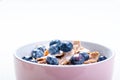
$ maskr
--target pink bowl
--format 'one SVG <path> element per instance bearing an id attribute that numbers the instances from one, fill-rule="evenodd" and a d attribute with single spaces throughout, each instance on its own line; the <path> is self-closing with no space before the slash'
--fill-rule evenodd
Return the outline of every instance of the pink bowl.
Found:
<path id="1" fill-rule="evenodd" d="M 108 48 L 104 46 L 94 43 L 89 42 L 81 41 L 81 44 L 85 47 L 91 50 L 91 51 L 95 51 L 95 50 L 99 51 L 102 55 L 104 55 L 109 58 L 105 60 L 100 62 L 90 64 L 74 65 L 59 65 L 61 66 L 56 65 L 52 65 L 38 64 L 26 61 L 22 59 L 20 59 L 24 56 L 30 55 L 30 53 L 35 46 L 41 44 L 48 44 L 48 42 L 40 42 L 27 45 L 18 49 L 14 55 L 15 68 L 16 74 L 16 80 L 112 80 L 113 68 L 114 61 L 114 57 L 115 53 L 111 50 Z"/>

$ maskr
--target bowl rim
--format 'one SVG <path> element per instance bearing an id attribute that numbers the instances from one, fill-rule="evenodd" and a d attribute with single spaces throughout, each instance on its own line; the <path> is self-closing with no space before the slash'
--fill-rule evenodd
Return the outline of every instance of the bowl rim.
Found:
<path id="1" fill-rule="evenodd" d="M 104 63 L 114 58 L 116 54 L 114 50 L 107 46 L 104 45 L 101 45 L 102 44 L 94 43 L 94 42 L 89 42 L 89 41 L 80 41 L 80 42 L 91 43 L 91 44 L 98 45 L 102 47 L 104 47 L 107 48 L 108 50 L 110 50 L 111 53 L 112 53 L 110 57 L 103 61 L 97 62 L 96 63 L 90 63 L 90 64 L 81 64 L 81 65 L 49 65 L 49 64 L 38 64 L 38 63 L 30 62 L 30 61 L 26 61 L 26 60 L 24 60 L 21 58 L 17 56 L 17 51 L 22 48 L 29 45 L 36 44 L 36 43 L 40 43 L 40 42 L 48 42 L 48 41 L 39 41 L 39 42 L 34 42 L 34 43 L 28 44 L 21 47 L 20 47 L 14 52 L 13 56 L 14 56 L 14 58 L 18 59 L 20 61 L 25 63 L 30 64 L 35 66 L 43 66 L 43 67 L 85 67 L 85 66 L 93 66 L 93 65 L 101 64 Z M 69 41 L 73 41 L 73 40 L 69 40 Z M 68 41 L 68 40 L 67 40 Z"/>

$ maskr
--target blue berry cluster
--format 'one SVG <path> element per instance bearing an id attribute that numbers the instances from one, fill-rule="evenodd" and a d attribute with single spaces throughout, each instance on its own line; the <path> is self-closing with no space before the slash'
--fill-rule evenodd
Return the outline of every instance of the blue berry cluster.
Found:
<path id="1" fill-rule="evenodd" d="M 61 53 L 60 52 L 60 51 L 67 52 L 71 51 L 73 47 L 73 44 L 69 41 L 64 41 L 56 40 L 52 40 L 51 42 L 50 40 L 49 48 L 50 49 L 48 49 L 50 54 L 53 55 Z M 46 60 L 47 64 L 56 65 L 58 65 L 58 59 L 56 57 L 48 56 Z"/>
<path id="2" fill-rule="evenodd" d="M 58 54 L 61 52 L 59 51 L 67 52 L 71 51 L 73 47 L 73 44 L 69 41 L 64 41 L 56 40 L 52 40 L 49 45 L 50 47 L 49 46 L 49 51 L 51 55 Z"/>
<path id="3" fill-rule="evenodd" d="M 57 40 L 53 40 L 49 42 L 49 48 L 44 47 L 46 46 L 41 46 L 41 45 L 37 47 L 32 50 L 30 56 L 25 56 L 21 58 L 27 61 L 38 63 L 38 60 L 37 59 L 41 58 L 46 57 L 45 62 L 45 63 L 53 65 L 59 65 L 58 57 L 54 56 L 60 54 L 61 52 L 65 54 L 68 52 L 70 52 L 73 48 L 73 44 L 69 41 L 63 41 L 56 39 Z M 88 52 L 79 52 L 77 53 L 76 53 L 70 58 L 69 63 L 71 65 L 80 65 L 84 63 L 84 61 L 90 60 L 88 59 L 90 58 Z M 108 58 L 105 56 L 99 56 L 98 60 L 99 61 L 97 62 L 102 61 Z M 46 52 L 47 51 L 49 52 Z"/>
<path id="4" fill-rule="evenodd" d="M 31 55 L 29 56 L 25 56 L 21 58 L 27 61 L 33 62 L 37 62 L 37 60 L 34 60 L 43 56 L 44 56 L 44 51 L 46 50 L 45 46 L 38 46 L 38 47 L 34 49 L 31 51 Z"/>

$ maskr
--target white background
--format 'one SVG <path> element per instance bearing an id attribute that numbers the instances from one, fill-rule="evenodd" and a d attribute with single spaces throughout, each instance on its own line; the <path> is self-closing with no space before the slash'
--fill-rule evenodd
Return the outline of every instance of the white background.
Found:
<path id="1" fill-rule="evenodd" d="M 113 80 L 119 80 L 119 74 L 120 69 L 118 68 L 120 63 L 119 58 L 120 51 L 119 49 L 120 41 L 119 37 L 120 33 L 120 28 L 119 30 L 120 24 L 120 0 L 0 0 L 0 80 L 15 80 L 14 66 L 13 59 L 13 54 L 16 50 L 18 48 L 26 44 L 45 40 L 58 39 L 73 39 L 89 41 L 94 42 L 108 46 L 112 48 L 116 53 L 115 66 L 114 70 L 115 69 L 114 73 Z"/>

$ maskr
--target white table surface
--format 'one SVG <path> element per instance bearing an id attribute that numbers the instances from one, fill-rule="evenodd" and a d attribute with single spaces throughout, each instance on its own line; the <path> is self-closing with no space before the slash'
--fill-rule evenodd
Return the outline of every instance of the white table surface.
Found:
<path id="1" fill-rule="evenodd" d="M 119 60 L 120 55 L 119 54 L 120 50 L 119 49 L 120 41 L 119 37 L 120 31 L 119 26 L 120 28 L 120 1 L 118 0 L 68 0 L 17 0 L 0 0 L 0 80 L 15 80 L 14 66 L 13 59 L 13 54 L 17 48 L 26 44 L 45 40 L 58 39 L 74 39 L 81 40 L 90 41 L 102 44 L 111 47 L 116 53 L 114 72 L 113 80 L 119 80 L 120 78 L 120 68 L 119 70 L 120 64 L 120 58 Z"/>

